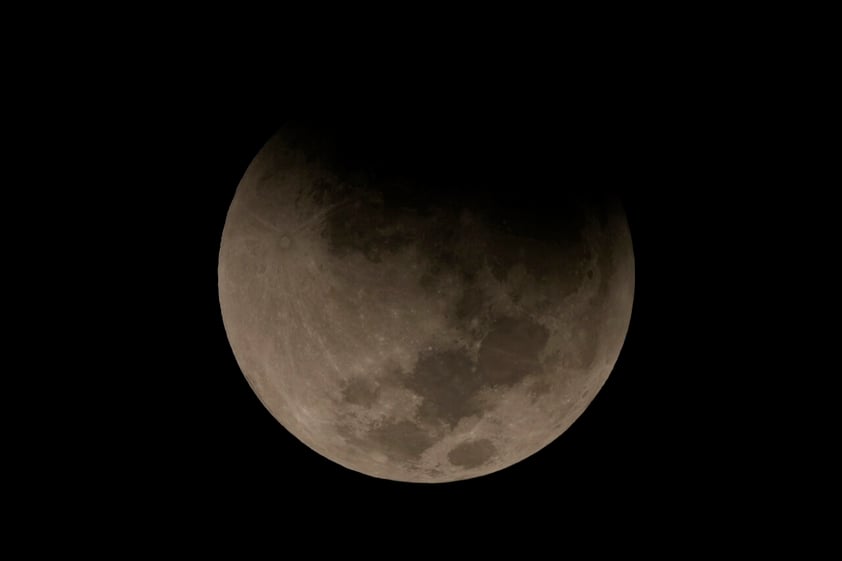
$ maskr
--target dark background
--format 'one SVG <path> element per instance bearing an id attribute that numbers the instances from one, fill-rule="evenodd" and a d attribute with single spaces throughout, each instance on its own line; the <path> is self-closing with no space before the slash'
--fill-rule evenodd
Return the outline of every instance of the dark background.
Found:
<path id="1" fill-rule="evenodd" d="M 98 141 L 96 157 L 117 193 L 106 219 L 124 249 L 115 253 L 95 234 L 109 287 L 123 287 L 98 327 L 113 359 L 104 364 L 106 382 L 120 398 L 104 397 L 90 423 L 103 438 L 95 473 L 109 476 L 118 508 L 150 505 L 159 516 L 193 519 L 251 516 L 261 508 L 294 514 L 292 524 L 333 527 L 396 523 L 410 534 L 431 525 L 441 532 L 459 532 L 465 519 L 476 520 L 492 534 L 499 528 L 555 527 L 567 520 L 626 523 L 648 513 L 654 523 L 684 529 L 684 517 L 708 506 L 723 515 L 757 507 L 760 486 L 750 458 L 763 433 L 762 420 L 747 413 L 756 396 L 746 394 L 767 372 L 752 363 L 763 350 L 749 326 L 757 309 L 752 297 L 764 289 L 752 273 L 766 258 L 768 240 L 749 217 L 762 216 L 764 199 L 749 189 L 751 163 L 760 159 L 748 146 L 749 121 L 739 96 L 722 96 L 678 75 L 643 87 L 583 81 L 561 87 L 535 83 L 526 88 L 456 87 L 446 80 L 431 90 L 405 85 L 329 88 L 250 84 L 215 91 L 213 82 L 187 88 L 160 88 L 122 114 Z M 535 208 L 551 209 L 558 185 L 573 184 L 617 191 L 627 212 L 635 251 L 636 289 L 630 328 L 614 372 L 587 410 L 559 439 L 533 456 L 498 473 L 468 481 L 434 485 L 408 484 L 374 479 L 334 464 L 297 441 L 263 408 L 239 370 L 223 329 L 216 284 L 219 243 L 228 207 L 248 163 L 283 123 L 303 119 L 331 123 L 382 148 L 386 160 L 442 173 L 475 170 L 494 187 L 488 196 L 507 197 L 514 188 L 521 200 L 541 201 Z"/>
<path id="2" fill-rule="evenodd" d="M 711 255 L 709 248 L 718 219 L 700 229 L 699 214 L 709 209 L 711 171 L 705 167 L 704 140 L 692 132 L 706 117 L 657 100 L 623 101 L 620 108 L 611 96 L 596 99 L 585 96 L 562 104 L 524 99 L 508 107 L 470 99 L 451 105 L 371 103 L 284 107 L 285 98 L 249 104 L 213 105 L 198 116 L 189 106 L 161 131 L 164 143 L 148 147 L 158 157 L 167 158 L 168 182 L 156 186 L 166 220 L 165 253 L 151 256 L 144 267 L 165 298 L 156 303 L 161 329 L 149 330 L 148 350 L 160 358 L 142 380 L 161 401 L 151 405 L 151 470 L 165 485 L 188 492 L 199 503 L 225 497 L 244 502 L 289 504 L 315 494 L 330 505 L 366 505 L 385 512 L 422 505 L 471 510 L 481 516 L 498 501 L 515 504 L 532 500 L 578 509 L 597 504 L 625 509 L 643 503 L 675 508 L 675 503 L 703 498 L 707 476 L 724 467 L 722 451 L 710 449 L 709 434 L 716 425 L 720 382 L 728 376 L 725 364 L 714 374 L 698 345 L 711 352 L 719 345 L 714 324 L 728 318 L 708 318 L 706 308 L 727 260 L 727 254 Z M 519 168 L 534 184 L 511 184 L 520 197 L 525 192 L 551 207 L 558 186 L 566 182 L 616 188 L 625 204 L 634 243 L 637 276 L 634 309 L 627 339 L 612 376 L 584 415 L 552 445 L 513 467 L 480 479 L 441 485 L 413 485 L 378 480 L 344 469 L 308 449 L 283 429 L 260 404 L 238 369 L 223 328 L 215 285 L 219 242 L 227 209 L 246 166 L 270 135 L 287 120 L 316 114 L 366 138 L 386 134 L 385 154 L 415 163 L 419 152 L 443 170 L 464 170 L 464 163 L 502 167 L 514 179 Z M 506 197 L 509 183 L 495 185 L 487 196 Z"/>
<path id="3" fill-rule="evenodd" d="M 408 548 L 454 536 L 493 545 L 505 539 L 560 548 L 585 541 L 569 527 L 646 528 L 639 541 L 662 544 L 675 537 L 689 550 L 730 537 L 774 547 L 803 516 L 814 533 L 824 528 L 808 501 L 833 499 L 839 476 L 833 472 L 835 393 L 821 389 L 836 364 L 819 353 L 837 347 L 831 307 L 838 277 L 832 270 L 838 211 L 832 186 L 819 164 L 833 160 L 831 111 L 822 104 L 831 76 L 820 55 L 827 34 L 813 33 L 804 41 L 785 25 L 763 25 L 754 11 L 750 18 L 687 32 L 688 18 L 650 18 L 658 34 L 618 20 L 626 34 L 576 37 L 564 30 L 486 28 L 493 38 L 452 50 L 422 29 L 415 57 L 374 40 L 370 52 L 358 53 L 359 33 L 333 46 L 321 28 L 284 46 L 280 43 L 297 21 L 269 18 L 268 48 L 237 40 L 233 29 L 174 22 L 171 41 L 141 24 L 135 35 L 115 24 L 104 38 L 59 21 L 73 39 L 12 41 L 7 111 L 6 224 L 8 331 L 6 380 L 29 386 L 3 393 L 14 413 L 7 426 L 10 445 L 5 464 L 22 468 L 8 479 L 17 518 L 40 530 L 51 514 L 62 528 L 94 511 L 87 528 L 97 541 L 106 528 L 134 528 L 129 546 L 153 541 L 164 524 L 178 536 L 197 524 L 204 544 L 227 533 L 207 531 L 206 522 L 238 521 L 250 529 L 272 523 L 273 531 L 251 535 L 278 547 L 304 529 L 329 543 L 342 527 L 355 539 L 339 546 L 396 554 L 381 537 L 397 528 Z M 301 115 L 401 133 L 391 153 L 417 154 L 444 137 L 447 167 L 514 154 L 507 170 L 526 169 L 534 180 L 523 193 L 550 203 L 554 181 L 588 179 L 618 189 L 629 218 L 636 260 L 636 293 L 630 329 L 613 375 L 585 413 L 551 446 L 515 466 L 484 478 L 443 485 L 412 485 L 376 480 L 339 467 L 298 443 L 262 408 L 239 371 L 222 328 L 216 288 L 218 247 L 227 207 L 250 160 L 281 123 Z M 196 43 L 183 30 L 201 28 L 210 40 Z M 627 545 L 606 533 L 600 543 Z"/>

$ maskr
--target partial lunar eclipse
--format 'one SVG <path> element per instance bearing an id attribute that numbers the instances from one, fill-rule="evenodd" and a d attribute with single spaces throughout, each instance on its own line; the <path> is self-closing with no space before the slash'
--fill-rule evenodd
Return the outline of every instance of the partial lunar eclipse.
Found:
<path id="1" fill-rule="evenodd" d="M 430 186 L 431 177 L 416 178 L 399 170 L 370 174 L 342 158 L 341 146 L 304 129 L 290 126 L 275 134 L 255 157 L 239 184 L 224 225 L 218 264 L 219 299 L 226 332 L 239 366 L 259 399 L 282 425 L 311 449 L 343 466 L 375 477 L 412 482 L 445 482 L 476 477 L 500 470 L 535 453 L 560 436 L 581 414 L 611 374 L 629 326 L 634 292 L 634 256 L 625 214 L 617 199 L 579 189 L 577 195 L 553 197 L 553 207 L 531 213 L 497 193 L 484 197 Z"/>

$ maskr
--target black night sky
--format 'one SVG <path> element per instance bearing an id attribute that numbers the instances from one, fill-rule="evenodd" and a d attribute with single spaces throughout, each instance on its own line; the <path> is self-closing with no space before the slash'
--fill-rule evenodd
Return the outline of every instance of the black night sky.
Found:
<path id="1" fill-rule="evenodd" d="M 246 481 L 279 478 L 355 494 L 360 489 L 393 489 L 398 493 L 423 494 L 422 487 L 377 481 L 332 464 L 297 442 L 263 409 L 241 375 L 225 338 L 215 292 L 216 251 L 227 207 L 245 166 L 279 122 L 246 116 L 226 122 L 212 121 L 211 139 L 203 139 L 212 153 L 197 153 L 195 184 L 197 208 L 205 215 L 200 219 L 205 229 L 189 251 L 197 269 L 206 273 L 208 278 L 189 280 L 198 284 L 184 287 L 196 315 L 188 329 L 199 329 L 203 337 L 191 337 L 198 345 L 187 368 L 179 374 L 185 378 L 178 386 L 193 395 L 182 395 L 190 423 L 181 454 L 196 446 L 194 460 L 207 466 L 226 465 L 222 478 L 233 491 L 260 494 L 257 489 L 249 491 Z M 646 280 L 653 270 L 663 272 L 662 256 L 649 255 L 648 236 L 657 235 L 647 215 L 657 211 L 647 208 L 644 196 L 636 197 L 626 185 L 637 163 L 629 154 L 616 154 L 598 138 L 579 137 L 586 124 L 573 124 L 576 136 L 558 149 L 556 157 L 567 160 L 566 165 L 547 167 L 535 181 L 545 181 L 534 195 L 552 203 L 553 180 L 546 169 L 559 169 L 575 178 L 618 184 L 623 193 L 634 240 L 639 278 L 631 327 L 619 363 L 603 391 L 581 419 L 559 441 L 531 459 L 490 477 L 426 490 L 431 494 L 472 492 L 513 484 L 543 488 L 550 479 L 561 492 L 564 480 L 588 482 L 562 492 L 585 496 L 595 479 L 614 492 L 634 492 L 638 484 L 625 480 L 654 453 L 663 462 L 665 447 L 675 449 L 676 442 L 664 443 L 661 436 L 682 396 L 672 394 L 671 376 L 686 375 L 687 365 L 667 360 L 675 351 L 659 348 L 660 360 L 652 364 L 653 351 L 673 338 L 660 333 L 674 330 L 675 323 L 657 314 L 667 312 L 669 307 L 654 308 L 647 302 L 656 298 Z M 403 118 L 410 140 L 403 139 L 402 148 L 431 159 L 444 151 L 449 158 L 458 153 L 482 163 L 490 134 L 495 134 L 496 151 L 505 151 L 519 166 L 555 157 L 548 149 L 538 153 L 528 145 L 565 136 L 533 115 L 531 124 L 437 122 L 435 127 L 420 124 L 413 116 Z M 365 134 L 380 123 L 369 123 L 370 128 L 355 124 Z M 399 114 L 389 128 L 402 128 Z"/>
<path id="2" fill-rule="evenodd" d="M 338 524 L 346 517 L 391 517 L 432 508 L 440 511 L 442 524 L 451 526 L 465 514 L 510 523 L 542 515 L 528 506 L 539 504 L 551 512 L 633 517 L 642 504 L 659 512 L 682 512 L 708 499 L 718 479 L 742 481 L 747 475 L 730 459 L 735 440 L 720 438 L 720 413 L 729 406 L 722 390 L 735 366 L 721 363 L 718 348 L 729 343 L 716 325 L 734 320 L 715 312 L 726 271 L 738 271 L 743 256 L 718 249 L 727 241 L 722 231 L 734 217 L 727 205 L 728 187 L 719 183 L 728 154 L 710 139 L 717 127 L 718 109 L 679 95 L 625 94 L 603 89 L 482 98 L 476 93 L 423 92 L 407 96 L 385 92 L 375 99 L 295 96 L 280 89 L 256 95 L 216 96 L 211 103 L 195 94 L 165 99 L 166 116 L 140 114 L 136 117 L 145 132 L 135 145 L 146 147 L 137 169 L 159 205 L 142 269 L 134 273 L 148 280 L 155 290 L 138 298 L 139 314 L 156 314 L 158 327 L 146 329 L 134 392 L 142 403 L 128 422 L 135 437 L 128 452 L 140 474 L 137 484 L 159 500 L 199 514 L 228 503 L 247 512 L 256 505 L 271 505 Z M 555 181 L 590 181 L 596 188 L 609 186 L 620 194 L 629 220 L 636 260 L 636 292 L 630 328 L 615 371 L 589 408 L 557 441 L 528 459 L 495 474 L 463 482 L 429 485 L 382 481 L 346 469 L 316 454 L 287 432 L 258 401 L 237 366 L 223 327 L 215 284 L 219 243 L 227 209 L 244 170 L 265 141 L 284 123 L 303 114 L 360 128 L 363 134 L 386 130 L 402 139 L 389 155 L 420 163 L 443 154 L 439 169 L 495 161 L 510 155 L 508 173 L 534 165 L 526 191 L 551 205 Z M 726 290 L 740 290 L 739 279 Z"/>
<path id="3" fill-rule="evenodd" d="M 532 11 L 524 24 L 482 22 L 484 8 L 462 22 L 429 10 L 465 44 L 453 48 L 419 18 L 368 17 L 393 35 L 382 40 L 336 17 L 347 37 L 336 37 L 320 20 L 260 14 L 271 30 L 233 22 L 214 27 L 197 9 L 181 21 L 167 10 L 104 19 L 72 8 L 98 30 L 90 32 L 50 10 L 26 30 L 22 18 L 9 19 L 23 34 L 10 34 L 6 87 L 10 153 L 5 194 L 7 307 L 24 317 L 7 317 L 7 330 L 33 345 L 7 340 L 5 378 L 32 386 L 5 392 L 6 404 L 24 403 L 7 421 L 8 446 L 3 465 L 22 468 L 8 477 L 9 518 L 28 527 L 24 546 L 73 546 L 52 530 L 70 528 L 70 537 L 132 550 L 147 544 L 166 554 L 169 536 L 212 547 L 241 528 L 275 555 L 303 556 L 287 542 L 304 539 L 305 555 L 326 553 L 324 548 L 401 559 L 426 545 L 448 558 L 447 540 L 492 548 L 510 541 L 518 558 L 565 554 L 578 546 L 624 548 L 636 541 L 695 553 L 705 546 L 731 552 L 731 536 L 753 548 L 794 537 L 800 557 L 813 541 L 791 531 L 802 518 L 814 533 L 832 536 L 839 474 L 830 457 L 838 446 L 837 409 L 838 393 L 821 387 L 839 368 L 819 354 L 839 347 L 832 306 L 838 291 L 838 214 L 833 178 L 822 177 L 821 162 L 835 162 L 833 108 L 822 105 L 834 74 L 819 53 L 835 52 L 813 22 L 762 9 L 737 20 L 729 7 L 709 24 L 701 15 L 643 14 L 652 30 L 620 15 L 600 33 L 573 34 L 579 20 L 546 17 L 542 31 Z M 635 295 L 630 327 L 615 369 L 589 407 L 559 439 L 529 458 L 494 474 L 451 484 L 411 484 L 375 479 L 339 466 L 300 443 L 263 408 L 236 363 L 222 323 L 217 284 L 220 240 L 229 204 L 251 159 L 282 124 L 303 119 L 334 127 L 382 149 L 380 165 L 416 169 L 422 177 L 474 178 L 458 196 L 504 198 L 513 193 L 547 215 L 562 184 L 617 192 L 626 210 L 635 254 Z M 414 26 L 413 55 L 391 46 Z M 236 37 L 237 33 L 264 39 L 266 47 Z M 351 52 L 368 37 L 370 53 Z M 50 16 L 62 31 L 51 40 Z"/>

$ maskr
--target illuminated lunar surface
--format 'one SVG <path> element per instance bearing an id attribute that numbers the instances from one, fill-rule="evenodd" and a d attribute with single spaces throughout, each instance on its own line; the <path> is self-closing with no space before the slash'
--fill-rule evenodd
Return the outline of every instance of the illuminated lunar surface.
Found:
<path id="1" fill-rule="evenodd" d="M 621 205 L 609 196 L 555 196 L 550 204 L 524 205 L 508 200 L 505 191 L 464 193 L 430 186 L 435 177 L 413 178 L 409 172 L 371 173 L 340 158 L 334 146 L 310 132 L 290 127 L 277 133 L 256 156 L 238 186 L 224 226 L 218 266 L 219 297 L 225 329 L 240 368 L 262 403 L 286 429 L 315 451 L 343 466 L 375 477 L 414 482 L 445 482 L 480 476 L 503 469 L 539 451 L 563 433 L 585 409 L 608 378 L 617 359 L 629 325 L 634 291 L 634 260 L 629 229 Z"/>

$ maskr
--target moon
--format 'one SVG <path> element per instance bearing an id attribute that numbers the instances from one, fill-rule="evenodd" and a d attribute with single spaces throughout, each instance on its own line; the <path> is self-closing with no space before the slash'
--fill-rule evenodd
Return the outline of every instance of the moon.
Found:
<path id="1" fill-rule="evenodd" d="M 314 451 L 345 467 L 374 477 L 409 482 L 447 482 L 483 476 L 515 464 L 557 439 L 583 412 L 607 380 L 617 360 L 629 326 L 634 294 L 634 257 L 628 223 L 618 198 L 585 183 L 571 187 L 563 171 L 503 162 L 503 151 L 481 162 L 443 149 L 444 166 L 432 155 L 407 157 L 386 138 L 374 142 L 303 125 L 287 125 L 271 138 L 251 162 L 237 188 L 223 228 L 218 265 L 219 303 L 227 336 L 241 370 L 260 401 L 287 430 Z M 550 182 L 553 189 L 533 187 L 537 181 Z"/>

